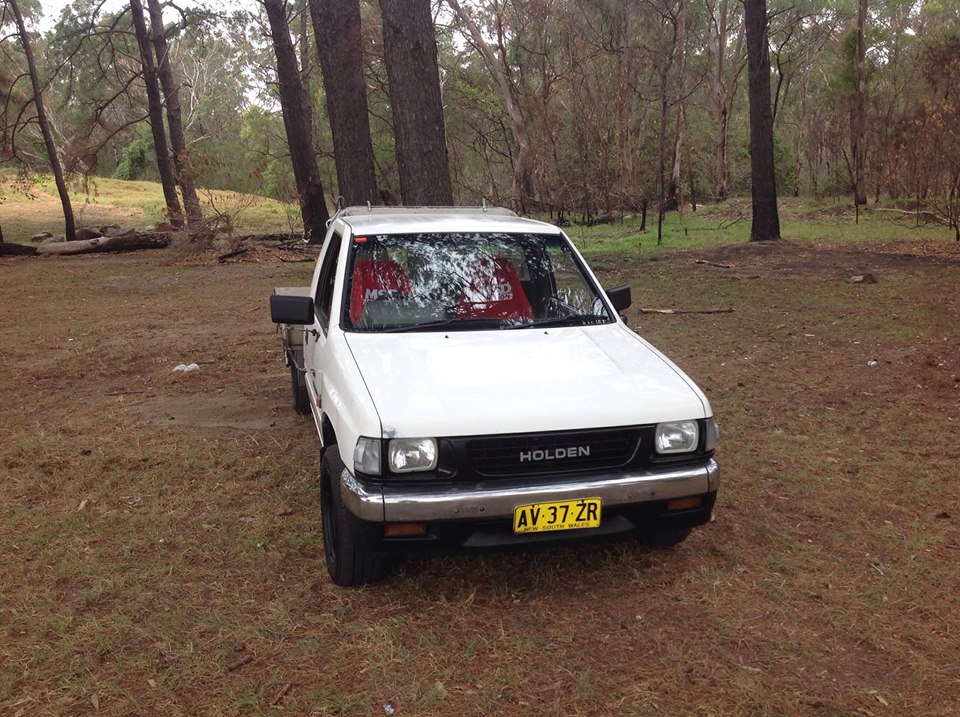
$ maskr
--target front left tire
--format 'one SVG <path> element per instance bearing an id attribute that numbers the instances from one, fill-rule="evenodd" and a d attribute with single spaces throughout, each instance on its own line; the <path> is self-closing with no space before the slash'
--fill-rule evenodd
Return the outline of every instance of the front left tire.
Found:
<path id="1" fill-rule="evenodd" d="M 321 463 L 321 511 L 325 559 L 328 572 L 334 584 L 344 587 L 353 587 L 376 583 L 384 578 L 388 570 L 387 560 L 375 552 L 379 525 L 366 523 L 352 515 L 342 500 L 340 477 L 345 470 L 337 446 L 333 445 L 324 451 Z"/>

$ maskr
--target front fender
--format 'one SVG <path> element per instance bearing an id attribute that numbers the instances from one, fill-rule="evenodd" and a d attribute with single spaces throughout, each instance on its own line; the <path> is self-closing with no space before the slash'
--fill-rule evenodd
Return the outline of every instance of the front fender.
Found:
<path id="1" fill-rule="evenodd" d="M 336 434 L 337 447 L 344 465 L 351 469 L 353 465 L 353 450 L 360 436 L 377 437 L 381 436 L 381 422 L 373 401 L 342 331 L 335 327 L 331 327 L 318 368 L 319 372 L 318 381 L 319 411 L 322 417 L 327 417 Z"/>

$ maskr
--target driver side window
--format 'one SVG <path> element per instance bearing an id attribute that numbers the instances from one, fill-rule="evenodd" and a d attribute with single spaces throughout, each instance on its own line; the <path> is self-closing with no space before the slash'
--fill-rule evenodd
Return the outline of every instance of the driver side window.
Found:
<path id="1" fill-rule="evenodd" d="M 322 328 L 326 334 L 329 326 L 341 244 L 341 236 L 335 232 L 331 238 L 321 268 L 315 304 L 315 311 Z"/>

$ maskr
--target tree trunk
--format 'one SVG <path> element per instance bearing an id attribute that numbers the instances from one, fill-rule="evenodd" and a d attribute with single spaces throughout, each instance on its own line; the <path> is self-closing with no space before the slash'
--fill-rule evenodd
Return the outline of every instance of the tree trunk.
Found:
<path id="1" fill-rule="evenodd" d="M 37 120 L 41 130 L 60 199 L 64 216 L 65 236 L 68 241 L 75 240 L 75 222 L 71 202 L 66 185 L 57 147 L 48 121 L 42 95 L 42 90 L 31 45 L 22 14 L 17 0 L 10 0 L 10 5 L 14 15 L 27 64 L 33 91 L 33 98 L 37 116 Z"/>
<path id="2" fill-rule="evenodd" d="M 632 205 L 634 197 L 627 198 L 631 193 L 629 184 L 634 174 L 633 153 L 633 136 L 632 132 L 634 93 L 622 91 L 616 94 L 616 117 L 618 160 L 618 182 L 620 186 L 620 200 L 622 204 Z M 616 46 L 621 50 L 615 54 L 617 70 L 617 81 L 622 88 L 629 87 L 635 72 L 631 61 L 633 52 L 627 39 L 628 27 L 626 14 L 622 8 L 618 8 L 616 19 Z"/>
<path id="3" fill-rule="evenodd" d="M 710 53 L 715 55 L 713 66 L 713 111 L 715 115 L 717 132 L 714 143 L 714 195 L 718 201 L 723 201 L 727 198 L 729 190 L 729 123 L 743 65 L 743 35 L 742 28 L 738 31 L 733 46 L 733 51 L 728 63 L 727 54 L 731 21 L 728 0 L 720 0 L 715 10 L 711 10 L 713 20 L 710 33 L 711 39 L 708 45 Z M 731 68 L 732 76 L 727 80 L 727 67 Z"/>
<path id="4" fill-rule="evenodd" d="M 309 45 L 308 27 L 312 24 L 309 15 L 308 0 L 301 0 L 300 15 L 300 27 L 298 35 L 298 64 L 301 89 L 301 109 L 305 123 L 309 129 L 311 138 L 315 137 L 315 128 L 311 85 L 312 81 L 311 55 Z"/>
<path id="5" fill-rule="evenodd" d="M 130 5 L 134 23 L 134 27 L 141 57 L 142 73 L 148 100 L 149 121 L 152 133 L 160 178 L 168 214 L 171 224 L 176 227 L 183 227 L 183 216 L 176 188 L 175 170 L 169 155 L 163 119 L 162 99 L 144 14 L 140 0 L 131 0 Z"/>
<path id="6" fill-rule="evenodd" d="M 795 144 L 795 162 L 794 167 L 795 171 L 793 193 L 794 197 L 800 197 L 802 165 L 802 156 L 805 137 L 809 73 L 805 73 L 801 82 L 800 95 L 800 105 Z"/>
<path id="7" fill-rule="evenodd" d="M 510 78 L 508 60 L 505 47 L 501 45 L 496 53 L 485 39 L 480 29 L 470 15 L 464 11 L 457 0 L 446 0 L 448 4 L 460 20 L 467 28 L 489 71 L 494 77 L 498 84 L 512 135 L 517 149 L 513 162 L 513 174 L 512 191 L 514 203 L 521 213 L 526 213 L 528 204 L 533 195 L 532 169 L 532 152 L 527 125 L 517 102 L 516 89 Z"/>
<path id="8" fill-rule="evenodd" d="M 264 0 L 277 62 L 277 76 L 282 114 L 300 205 L 305 237 L 308 243 L 319 244 L 323 241 L 329 216 L 315 158 L 310 125 L 302 110 L 303 90 L 296 53 L 291 39 L 284 0 Z"/>
<path id="9" fill-rule="evenodd" d="M 363 75 L 360 8 L 358 0 L 309 0 L 310 10 L 323 78 L 328 113 L 332 134 L 339 192 L 347 205 L 379 203 L 369 120 L 366 83 Z"/>
<path id="10" fill-rule="evenodd" d="M 690 197 L 691 211 L 695 213 L 697 210 L 694 174 L 692 164 L 688 167 L 689 185 Z"/>
<path id="11" fill-rule="evenodd" d="M 674 151 L 667 202 L 668 209 L 680 209 L 682 205 L 682 189 L 681 166 L 683 139 L 683 133 L 685 120 L 684 101 L 684 86 L 686 66 L 686 0 L 679 0 L 675 46 L 675 52 L 679 54 L 678 79 L 679 85 L 677 89 L 678 107 L 674 138 Z"/>
<path id="12" fill-rule="evenodd" d="M 182 121 L 182 115 L 178 88 L 175 82 L 167 45 L 159 0 L 148 0 L 148 9 L 157 61 L 157 72 L 164 99 L 176 180 L 181 189 L 188 222 L 192 224 L 202 221 L 202 212 L 187 160 L 187 150 Z"/>
<path id="13" fill-rule="evenodd" d="M 856 96 L 853 114 L 852 150 L 854 162 L 854 197 L 856 205 L 865 205 L 867 201 L 864 175 L 865 167 L 865 54 L 865 27 L 867 12 L 867 0 L 858 0 L 857 36 L 856 41 Z"/>
<path id="14" fill-rule="evenodd" d="M 658 167 L 657 180 L 658 202 L 657 233 L 657 245 L 662 244 L 662 227 L 665 209 L 664 205 L 665 199 L 665 153 L 668 103 L 667 102 L 667 74 L 666 69 L 662 69 L 660 75 L 660 115 L 658 139 Z"/>
<path id="15" fill-rule="evenodd" d="M 748 90 L 750 110 L 750 128 L 752 207 L 751 241 L 780 239 L 773 150 L 773 125 L 771 109 L 770 76 L 766 0 L 745 0 L 745 23 L 748 59 Z"/>
<path id="16" fill-rule="evenodd" d="M 682 210 L 682 200 L 681 159 L 683 140 L 683 128 L 685 120 L 684 106 L 682 102 L 678 105 L 674 139 L 674 147 L 673 160 L 667 197 L 667 208 L 673 210 Z"/>
<path id="17" fill-rule="evenodd" d="M 452 205 L 453 199 L 448 164 L 436 45 L 430 0 L 380 0 L 383 29 L 384 51 L 393 119 L 402 202 L 408 205 Z"/>

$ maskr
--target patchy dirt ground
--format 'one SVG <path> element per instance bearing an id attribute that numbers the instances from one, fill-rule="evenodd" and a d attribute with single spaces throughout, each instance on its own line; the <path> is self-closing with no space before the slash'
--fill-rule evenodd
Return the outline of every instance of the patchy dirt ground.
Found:
<path id="1" fill-rule="evenodd" d="M 408 563 L 385 585 L 354 591 L 333 588 L 323 570 L 313 430 L 289 408 L 289 381 L 266 309 L 271 286 L 304 283 L 312 265 L 262 247 L 220 265 L 213 254 L 179 257 L 171 252 L 0 261 L 0 346 L 6 369 L 0 379 L 0 545 L 0 713 L 7 715 L 493 714 L 648 715 L 954 715 L 960 700 L 960 250 L 951 243 L 782 244 L 659 254 L 653 262 L 601 256 L 594 263 L 606 284 L 631 281 L 636 308 L 734 308 L 725 314 L 630 314 L 629 320 L 704 386 L 721 421 L 723 482 L 715 521 L 675 549 L 656 553 L 630 542 Z M 873 273 L 877 284 L 850 284 L 848 276 Z M 174 365 L 193 362 L 200 371 L 174 374 Z"/>

